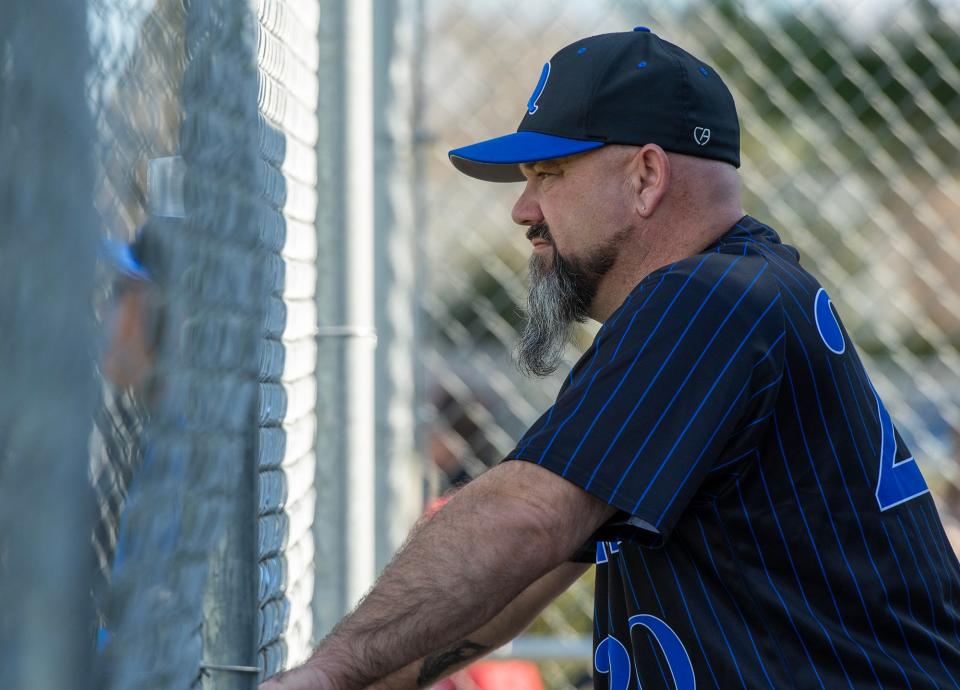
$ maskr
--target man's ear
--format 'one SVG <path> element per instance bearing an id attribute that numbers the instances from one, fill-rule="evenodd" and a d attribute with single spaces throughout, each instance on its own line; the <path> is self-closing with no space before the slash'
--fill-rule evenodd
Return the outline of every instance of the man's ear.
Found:
<path id="1" fill-rule="evenodd" d="M 654 214 L 669 187 L 671 174 L 670 161 L 665 151 L 659 146 L 655 144 L 647 144 L 636 151 L 629 162 L 629 178 L 633 187 L 635 210 L 641 217 L 648 218 Z"/>

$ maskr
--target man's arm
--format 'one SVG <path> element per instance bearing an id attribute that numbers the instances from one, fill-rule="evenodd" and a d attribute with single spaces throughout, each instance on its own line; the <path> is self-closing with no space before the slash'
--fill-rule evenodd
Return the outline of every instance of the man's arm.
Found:
<path id="1" fill-rule="evenodd" d="M 513 461 L 498 465 L 459 491 L 442 510 L 413 534 L 354 612 L 347 616 L 321 644 L 304 667 L 284 675 L 270 690 L 347 690 L 367 687 L 410 663 L 457 642 L 488 622 L 533 582 L 562 564 L 615 512 L 613 508 L 551 472 L 529 462 Z"/>
<path id="2" fill-rule="evenodd" d="M 525 630 L 541 611 L 568 588 L 591 566 L 587 564 L 567 562 L 561 565 L 529 586 L 502 611 L 487 623 L 463 639 L 412 663 L 372 686 L 369 690 L 413 690 L 427 687 L 507 643 Z"/>

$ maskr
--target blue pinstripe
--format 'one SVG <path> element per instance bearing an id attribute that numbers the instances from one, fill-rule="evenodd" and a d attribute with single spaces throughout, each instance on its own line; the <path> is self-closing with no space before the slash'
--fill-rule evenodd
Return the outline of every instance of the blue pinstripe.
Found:
<path id="1" fill-rule="evenodd" d="M 642 355 L 647 345 L 659 329 L 671 309 L 699 269 L 708 257 L 704 258 L 690 274 L 675 295 L 646 339 L 641 345 L 637 353 L 615 387 L 593 419 L 569 458 L 563 472 L 564 476 L 589 435 L 604 412 L 620 390 Z M 595 467 L 594 471 L 584 488 L 588 489 L 605 458 L 625 427 L 621 427 L 607 451 Z M 652 386 L 663 367 L 657 373 L 639 398 L 637 405 L 641 403 Z M 545 455 L 549 445 L 541 455 L 541 461 Z M 556 438 L 556 433 L 551 441 L 551 445 Z"/>
<path id="2" fill-rule="evenodd" d="M 777 529 L 784 547 L 793 575 L 806 608 L 811 617 L 820 628 L 837 661 L 848 684 L 853 687 L 850 677 L 834 644 L 832 637 L 811 606 L 805 589 L 796 567 L 788 542 L 785 535 L 766 481 L 762 462 L 757 464 L 757 470 Z M 742 492 L 738 483 L 737 488 L 742 503 L 743 501 Z"/>
<path id="3" fill-rule="evenodd" d="M 891 553 L 893 557 L 898 571 L 904 584 L 904 590 L 906 594 L 908 612 L 912 618 L 916 619 L 913 609 L 909 586 L 898 556 L 892 546 L 892 540 L 885 524 L 882 521 L 880 524 L 889 545 L 891 545 Z M 926 635 L 929 640 L 941 666 L 956 688 L 960 686 L 944 662 L 938 646 L 938 641 L 929 630 L 925 630 Z M 929 591 L 923 578 L 922 574 L 920 576 L 929 599 Z M 924 670 L 925 675 L 930 676 Z"/>
<path id="4" fill-rule="evenodd" d="M 694 320 L 722 280 L 722 275 L 721 279 L 717 281 L 666 357 L 623 422 L 614 438 L 595 467 L 591 476 L 585 487 L 588 488 L 639 407 L 682 341 L 683 337 L 688 331 Z M 763 272 L 762 269 L 747 288 L 712 335 L 708 342 L 704 345 L 699 357 L 694 363 L 685 379 L 678 385 L 677 392 L 681 390 L 705 354 L 752 286 Z M 658 420 L 636 452 L 628 467 L 623 473 L 620 480 L 611 493 L 610 498 L 616 495 L 618 489 L 640 455 L 671 404 L 676 398 L 676 392 Z"/>
<path id="5" fill-rule="evenodd" d="M 938 638 L 940 638 L 942 644 L 946 645 L 946 641 L 940 632 L 936 622 L 936 608 L 934 604 L 934 600 L 914 549 L 906 527 L 900 515 L 896 515 L 895 517 L 907 543 L 907 547 L 917 573 L 923 585 L 927 598 L 930 609 L 932 627 Z M 937 654 L 942 664 L 944 663 L 938 649 Z"/>
<path id="6" fill-rule="evenodd" d="M 866 606 L 856 577 L 849 563 L 833 518 L 833 514 L 825 495 L 816 466 L 807 441 L 807 436 L 803 428 L 795 389 L 789 367 L 786 367 L 786 376 L 801 438 L 811 471 L 816 483 L 825 512 L 837 545 L 837 552 L 841 557 L 855 589 L 862 606 L 866 610 Z M 862 652 L 880 686 L 880 682 L 872 662 L 862 645 L 853 638 L 849 631 L 841 613 L 834 592 L 812 533 L 808 526 L 808 531 L 814 551 L 841 626 L 845 634 Z M 801 516 L 805 524 L 807 523 L 802 504 L 797 496 L 798 506 L 801 512 Z M 869 624 L 875 638 L 877 634 L 873 630 L 873 624 L 867 613 Z M 793 481 L 791 473 L 791 485 Z"/>
<path id="7" fill-rule="evenodd" d="M 721 585 L 736 610 L 746 632 L 756 656 L 762 672 L 770 685 L 771 689 L 775 690 L 774 685 L 769 675 L 753 636 L 740 607 L 735 598 L 727 587 L 718 569 L 701 520 L 697 517 L 696 521 L 700 530 L 705 549 L 717 580 Z M 698 570 L 694 569 L 706 597 L 710 598 L 708 594 Z"/>
<path id="8" fill-rule="evenodd" d="M 742 686 L 746 689 L 747 686 L 740 668 L 740 664 L 727 636 L 726 632 L 717 614 L 710 595 L 705 586 L 698 569 L 694 568 L 693 571 L 696 576 L 705 600 L 731 658 L 733 664 Z M 668 554 L 667 559 L 675 578 L 678 588 L 682 589 L 674 565 Z"/>
<path id="9" fill-rule="evenodd" d="M 682 605 L 686 614 L 705 663 L 717 689 L 721 687 L 710 662 L 710 658 L 705 649 L 696 624 L 691 613 L 685 597 L 682 585 L 681 585 L 671 558 L 668 551 L 663 553 L 672 573 Z M 737 673 L 740 674 L 739 666 L 737 666 Z"/>
<path id="10" fill-rule="evenodd" d="M 756 390 L 747 400 L 752 400 L 770 388 L 779 385 L 782 379 L 782 375 L 780 375 L 767 384 Z"/>
<path id="11" fill-rule="evenodd" d="M 747 424 L 743 426 L 743 431 L 745 431 L 756 425 L 761 424 L 769 420 L 773 413 L 771 410 L 771 412 L 758 418 Z M 777 382 L 778 384 L 782 378 L 777 378 Z"/>
<path id="12" fill-rule="evenodd" d="M 734 458 L 714 467 L 710 471 L 711 473 L 726 468 L 735 464 L 741 460 L 752 454 L 754 455 L 758 455 L 758 450 L 756 446 L 739 455 Z"/>
<path id="13" fill-rule="evenodd" d="M 950 560 L 949 554 L 953 553 L 953 549 L 941 524 L 939 529 L 934 529 L 936 540 L 940 545 L 946 558 L 949 570 L 952 570 L 954 574 L 960 576 L 960 562 L 955 558 Z M 925 507 L 931 512 L 931 519 L 935 524 L 941 521 L 937 513 L 934 504 L 926 502 Z"/>
<path id="14" fill-rule="evenodd" d="M 667 617 L 655 583 L 651 575 L 645 559 L 641 557 L 641 562 L 644 568 L 647 578 L 650 583 L 650 589 L 654 593 L 661 619 L 666 619 Z M 636 599 L 636 594 L 632 580 L 629 576 L 628 572 L 624 570 L 623 574 L 631 589 L 632 594 Z M 653 653 L 660 659 L 655 648 Z M 665 687 L 669 687 L 668 683 Z M 623 557 L 621 553 L 621 558 Z"/>
<path id="15" fill-rule="evenodd" d="M 787 294 L 796 305 L 798 309 L 802 309 L 802 304 L 794 293 L 784 281 L 782 280 L 774 273 L 775 280 Z M 802 311 L 800 312 L 809 324 L 813 320 Z"/>
<path id="16" fill-rule="evenodd" d="M 546 429 L 548 428 L 553 415 L 556 408 L 556 404 L 553 404 L 549 409 L 544 423 L 539 430 L 529 435 L 526 439 L 520 446 L 517 451 L 516 455 L 520 456 L 524 454 L 532 441 Z"/>
<path id="17" fill-rule="evenodd" d="M 844 492 L 851 508 L 851 512 L 863 543 L 865 552 L 887 598 L 887 592 L 872 555 L 854 502 L 850 494 L 843 467 L 836 450 L 823 409 L 819 390 L 811 361 L 798 332 L 789 315 L 785 315 L 787 323 L 794 333 L 806 363 L 824 434 L 835 462 Z M 850 566 L 834 523 L 831 516 L 830 521 L 842 556 L 853 581 L 876 643 L 881 652 L 897 666 L 908 686 L 912 687 L 905 671 L 899 661 L 892 657 L 880 641 L 875 629 L 872 617 L 864 599 L 855 574 Z M 824 494 L 807 444 L 806 437 L 798 409 L 798 423 L 817 483 L 824 501 L 824 505 L 829 512 L 829 507 Z M 796 393 L 790 380 L 792 397 L 796 408 Z M 789 382 L 790 376 L 788 367 L 787 372 Z"/>
<path id="18" fill-rule="evenodd" d="M 645 303 L 641 305 L 640 309 L 634 311 L 629 322 L 627 327 L 617 344 L 607 363 L 611 363 L 619 353 L 622 346 L 634 323 L 645 304 Z"/>
<path id="19" fill-rule="evenodd" d="M 597 347 L 596 347 L 588 365 L 584 369 L 581 375 L 585 376 L 592 368 L 598 358 L 600 348 L 598 343 Z M 570 372 L 568 385 L 572 388 L 576 386 L 575 382 L 574 369 L 572 368 Z"/>
<path id="20" fill-rule="evenodd" d="M 918 540 L 934 575 L 941 572 L 935 567 L 935 560 L 931 555 L 925 543 L 925 539 L 918 539 Z M 946 601 L 948 597 L 944 589 L 943 581 L 946 579 L 949 584 L 948 578 L 943 578 L 941 573 L 941 576 L 936 576 L 937 586 L 940 592 L 941 600 Z M 915 530 L 919 533 L 921 530 L 916 518 L 913 510 L 907 511 Z M 951 617 L 951 621 L 955 638 L 959 636 L 955 618 Z"/>
<path id="21" fill-rule="evenodd" d="M 775 414 L 773 419 L 775 436 L 788 478 L 788 482 L 790 486 L 803 523 L 821 574 L 827 587 L 828 592 L 839 622 L 847 638 L 858 647 L 873 671 L 873 667 L 863 647 L 854 639 L 847 629 L 841 614 L 825 567 L 819 550 L 803 509 L 803 505 L 798 493 L 793 475 L 790 469 L 781 434 L 780 434 L 778 418 Z"/>
<path id="22" fill-rule="evenodd" d="M 793 266 L 791 265 L 774 251 L 756 242 L 748 241 L 757 251 L 761 255 L 769 262 L 777 266 L 789 277 L 794 277 L 797 284 L 800 289 L 805 291 L 809 288 L 801 282 L 799 278 L 792 276 Z M 796 294 L 777 272 L 772 273 L 775 280 L 787 294 L 797 307 L 799 312 L 808 323 L 812 323 L 812 319 Z"/>
<path id="23" fill-rule="evenodd" d="M 720 420 L 715 426 L 714 430 L 708 439 L 703 444 L 703 448 L 688 469 L 671 498 L 665 505 L 661 511 L 661 515 L 655 524 L 658 527 L 674 502 L 680 494 L 690 476 L 701 460 L 729 415 L 750 383 L 751 377 L 747 377 L 744 383 Z M 684 428 L 660 467 L 661 471 L 682 439 L 690 425 L 697 416 L 700 410 L 717 384 L 721 379 L 730 363 L 737 353 L 735 352 L 697 408 L 691 416 L 690 420 Z M 785 335 L 781 334 L 769 348 L 760 361 L 764 360 L 769 354 L 780 342 Z M 653 476 L 647 490 L 652 486 L 657 476 Z M 634 508 L 635 512 L 643 498 L 642 495 Z M 748 333 L 740 347 L 745 343 L 750 334 Z M 760 362 L 753 367 L 755 371 Z M 765 316 L 765 311 L 760 320 Z M 776 302 L 779 296 L 773 301 Z"/>
<path id="24" fill-rule="evenodd" d="M 938 546 L 939 542 L 936 538 L 932 538 L 933 547 L 936 550 L 938 559 L 942 567 L 943 579 L 947 585 L 947 594 L 944 598 L 944 605 L 946 606 L 948 602 L 953 602 L 952 609 L 957 612 L 956 603 L 957 599 L 953 592 L 953 589 L 949 575 L 950 568 L 948 564 L 948 559 L 944 551 Z M 910 511 L 911 517 L 915 522 L 914 512 L 918 512 L 923 520 L 925 526 L 928 532 L 933 537 L 934 530 L 928 519 L 925 511 L 921 507 L 918 511 Z M 954 633 L 954 637 L 960 639 L 960 635 L 957 628 L 956 615 L 950 617 Z"/>
<path id="25" fill-rule="evenodd" d="M 794 273 L 796 264 L 786 259 L 773 249 L 762 242 L 758 241 L 751 237 L 744 239 L 750 246 L 769 261 L 775 264 L 783 270 L 786 277 L 793 279 L 801 290 L 808 290 L 808 286 L 799 278 Z"/>
<path id="26" fill-rule="evenodd" d="M 652 487 L 707 401 L 745 344 L 769 311 L 779 300 L 779 293 L 771 302 L 746 334 L 734 352 L 727 361 L 678 436 L 672 446 L 634 505 L 633 512 L 635 512 Z M 686 376 L 680 384 L 641 446 L 636 453 L 611 494 L 611 500 L 616 494 L 628 474 L 635 464 L 642 451 L 688 381 L 712 344 L 714 339 L 734 311 L 731 312 L 708 343 L 704 347 L 700 355 Z M 746 291 L 733 308 L 735 309 L 746 295 Z M 759 278 L 761 271 L 755 279 Z M 747 292 L 751 289 L 748 285 Z"/>
<path id="27" fill-rule="evenodd" d="M 911 556 L 913 560 L 928 600 L 931 616 L 931 624 L 936 637 L 927 630 L 926 634 L 931 643 L 939 661 L 952 682 L 956 682 L 943 660 L 939 650 L 938 641 L 945 644 L 937 625 L 934 605 L 930 591 L 911 546 L 909 546 L 910 539 L 901 521 L 900 526 L 911 552 Z M 907 600 L 908 611 L 915 619 L 909 587 L 891 538 L 885 524 L 882 520 L 880 524 L 891 547 L 890 551 L 903 578 Z M 873 453 L 877 450 L 871 434 L 867 432 L 869 428 L 860 405 L 860 396 L 853 395 L 854 403 L 864 431 L 864 435 Z M 844 363 L 844 372 L 852 391 L 854 386 L 846 363 Z M 861 395 L 865 394 L 862 387 Z M 872 410 L 872 405 L 867 407 Z"/>
<path id="28" fill-rule="evenodd" d="M 936 685 L 933 679 L 916 658 L 910 645 L 899 619 L 894 612 L 885 585 L 884 587 L 884 596 L 887 601 L 887 608 L 895 621 L 909 655 L 919 670 Z M 893 556 L 908 598 L 908 610 L 913 617 L 909 599 L 909 586 L 904 576 L 896 555 L 896 551 L 883 522 L 879 522 L 886 536 L 889 552 Z M 871 481 L 861 456 L 858 444 L 854 443 L 853 446 L 857 460 L 864 478 L 865 483 L 869 485 Z M 828 359 L 828 366 L 838 399 L 843 400 L 835 375 L 832 363 Z M 841 405 L 841 411 L 849 434 L 851 438 L 855 437 L 845 406 Z M 871 556 L 871 562 L 878 578 L 883 583 L 883 579 L 880 575 Z M 944 665 L 944 669 L 949 676 L 950 674 Z M 855 404 L 858 404 L 855 397 L 854 398 Z"/>
<path id="29" fill-rule="evenodd" d="M 594 374 L 589 385 L 572 413 L 567 416 L 563 421 L 559 423 L 553 435 L 539 456 L 538 463 L 542 463 L 547 453 L 566 424 L 575 417 L 575 413 L 579 410 L 585 400 L 590 386 L 602 370 L 602 366 Z M 642 346 L 628 369 L 623 375 L 620 382 L 614 392 L 608 399 L 608 403 L 616 393 L 642 353 L 645 346 L 652 338 L 655 333 L 664 320 L 669 310 L 669 306 L 655 327 Z M 629 324 L 628 329 L 632 326 L 640 311 L 646 303 L 646 299 L 643 305 L 634 314 Z M 670 306 L 674 304 L 684 289 L 681 288 L 671 301 Z M 696 272 L 695 270 L 687 279 L 683 287 L 685 287 Z M 647 298 L 648 301 L 656 292 L 656 287 Z M 657 285 L 658 288 L 666 276 L 666 273 L 660 280 Z M 626 334 L 620 339 L 621 344 Z M 701 261 L 697 268 L 704 262 Z M 617 348 L 619 350 L 619 342 Z M 569 460 L 567 465 L 569 468 Z M 609 360 L 612 361 L 613 357 Z"/>
<path id="30" fill-rule="evenodd" d="M 826 690 L 825 686 L 814 661 L 798 629 L 791 613 L 770 574 L 761 548 L 749 518 L 749 514 L 738 485 L 738 493 L 743 512 L 759 558 L 765 575 L 772 590 L 779 601 L 804 651 L 821 688 Z"/>
<path id="31" fill-rule="evenodd" d="M 556 403 L 550 407 L 543 425 L 539 430 L 528 435 L 523 443 L 517 450 L 517 455 L 525 453 L 531 442 L 541 434 L 549 425 L 556 407 Z M 597 360 L 601 348 L 602 340 L 599 332 L 597 341 L 591 361 L 582 373 L 581 379 L 587 374 Z M 625 312 L 625 308 L 633 298 L 635 293 L 631 292 L 624 304 L 613 318 L 604 323 L 605 327 L 609 322 L 613 326 Z M 675 263 L 665 269 L 662 276 L 641 306 L 645 305 L 663 281 L 672 271 Z M 570 373 L 570 387 L 574 386 L 573 369 Z M 641 283 L 640 291 L 642 294 L 644 287 Z M 601 331 L 605 330 L 602 326 Z"/>

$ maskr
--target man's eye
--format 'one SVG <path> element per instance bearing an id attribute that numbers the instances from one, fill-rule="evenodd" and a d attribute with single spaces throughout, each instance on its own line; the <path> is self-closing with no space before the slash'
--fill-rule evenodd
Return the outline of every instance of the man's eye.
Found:
<path id="1" fill-rule="evenodd" d="M 541 171 L 536 173 L 537 177 L 543 179 L 550 176 L 554 176 L 556 174 L 554 173 Z"/>

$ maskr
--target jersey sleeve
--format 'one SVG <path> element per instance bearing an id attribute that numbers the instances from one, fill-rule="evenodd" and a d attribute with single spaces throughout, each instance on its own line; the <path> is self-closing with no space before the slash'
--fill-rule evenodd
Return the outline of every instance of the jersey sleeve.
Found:
<path id="1" fill-rule="evenodd" d="M 566 380 L 553 406 L 527 431 L 507 458 L 538 463 L 620 510 L 594 537 L 598 540 L 627 538 L 649 545 L 660 545 L 733 435 L 758 426 L 749 424 L 771 410 L 773 397 L 758 394 L 779 376 L 783 363 L 784 320 L 777 283 L 765 275 L 767 264 L 762 258 L 711 254 L 696 256 L 650 274 L 606 322 Z"/>

